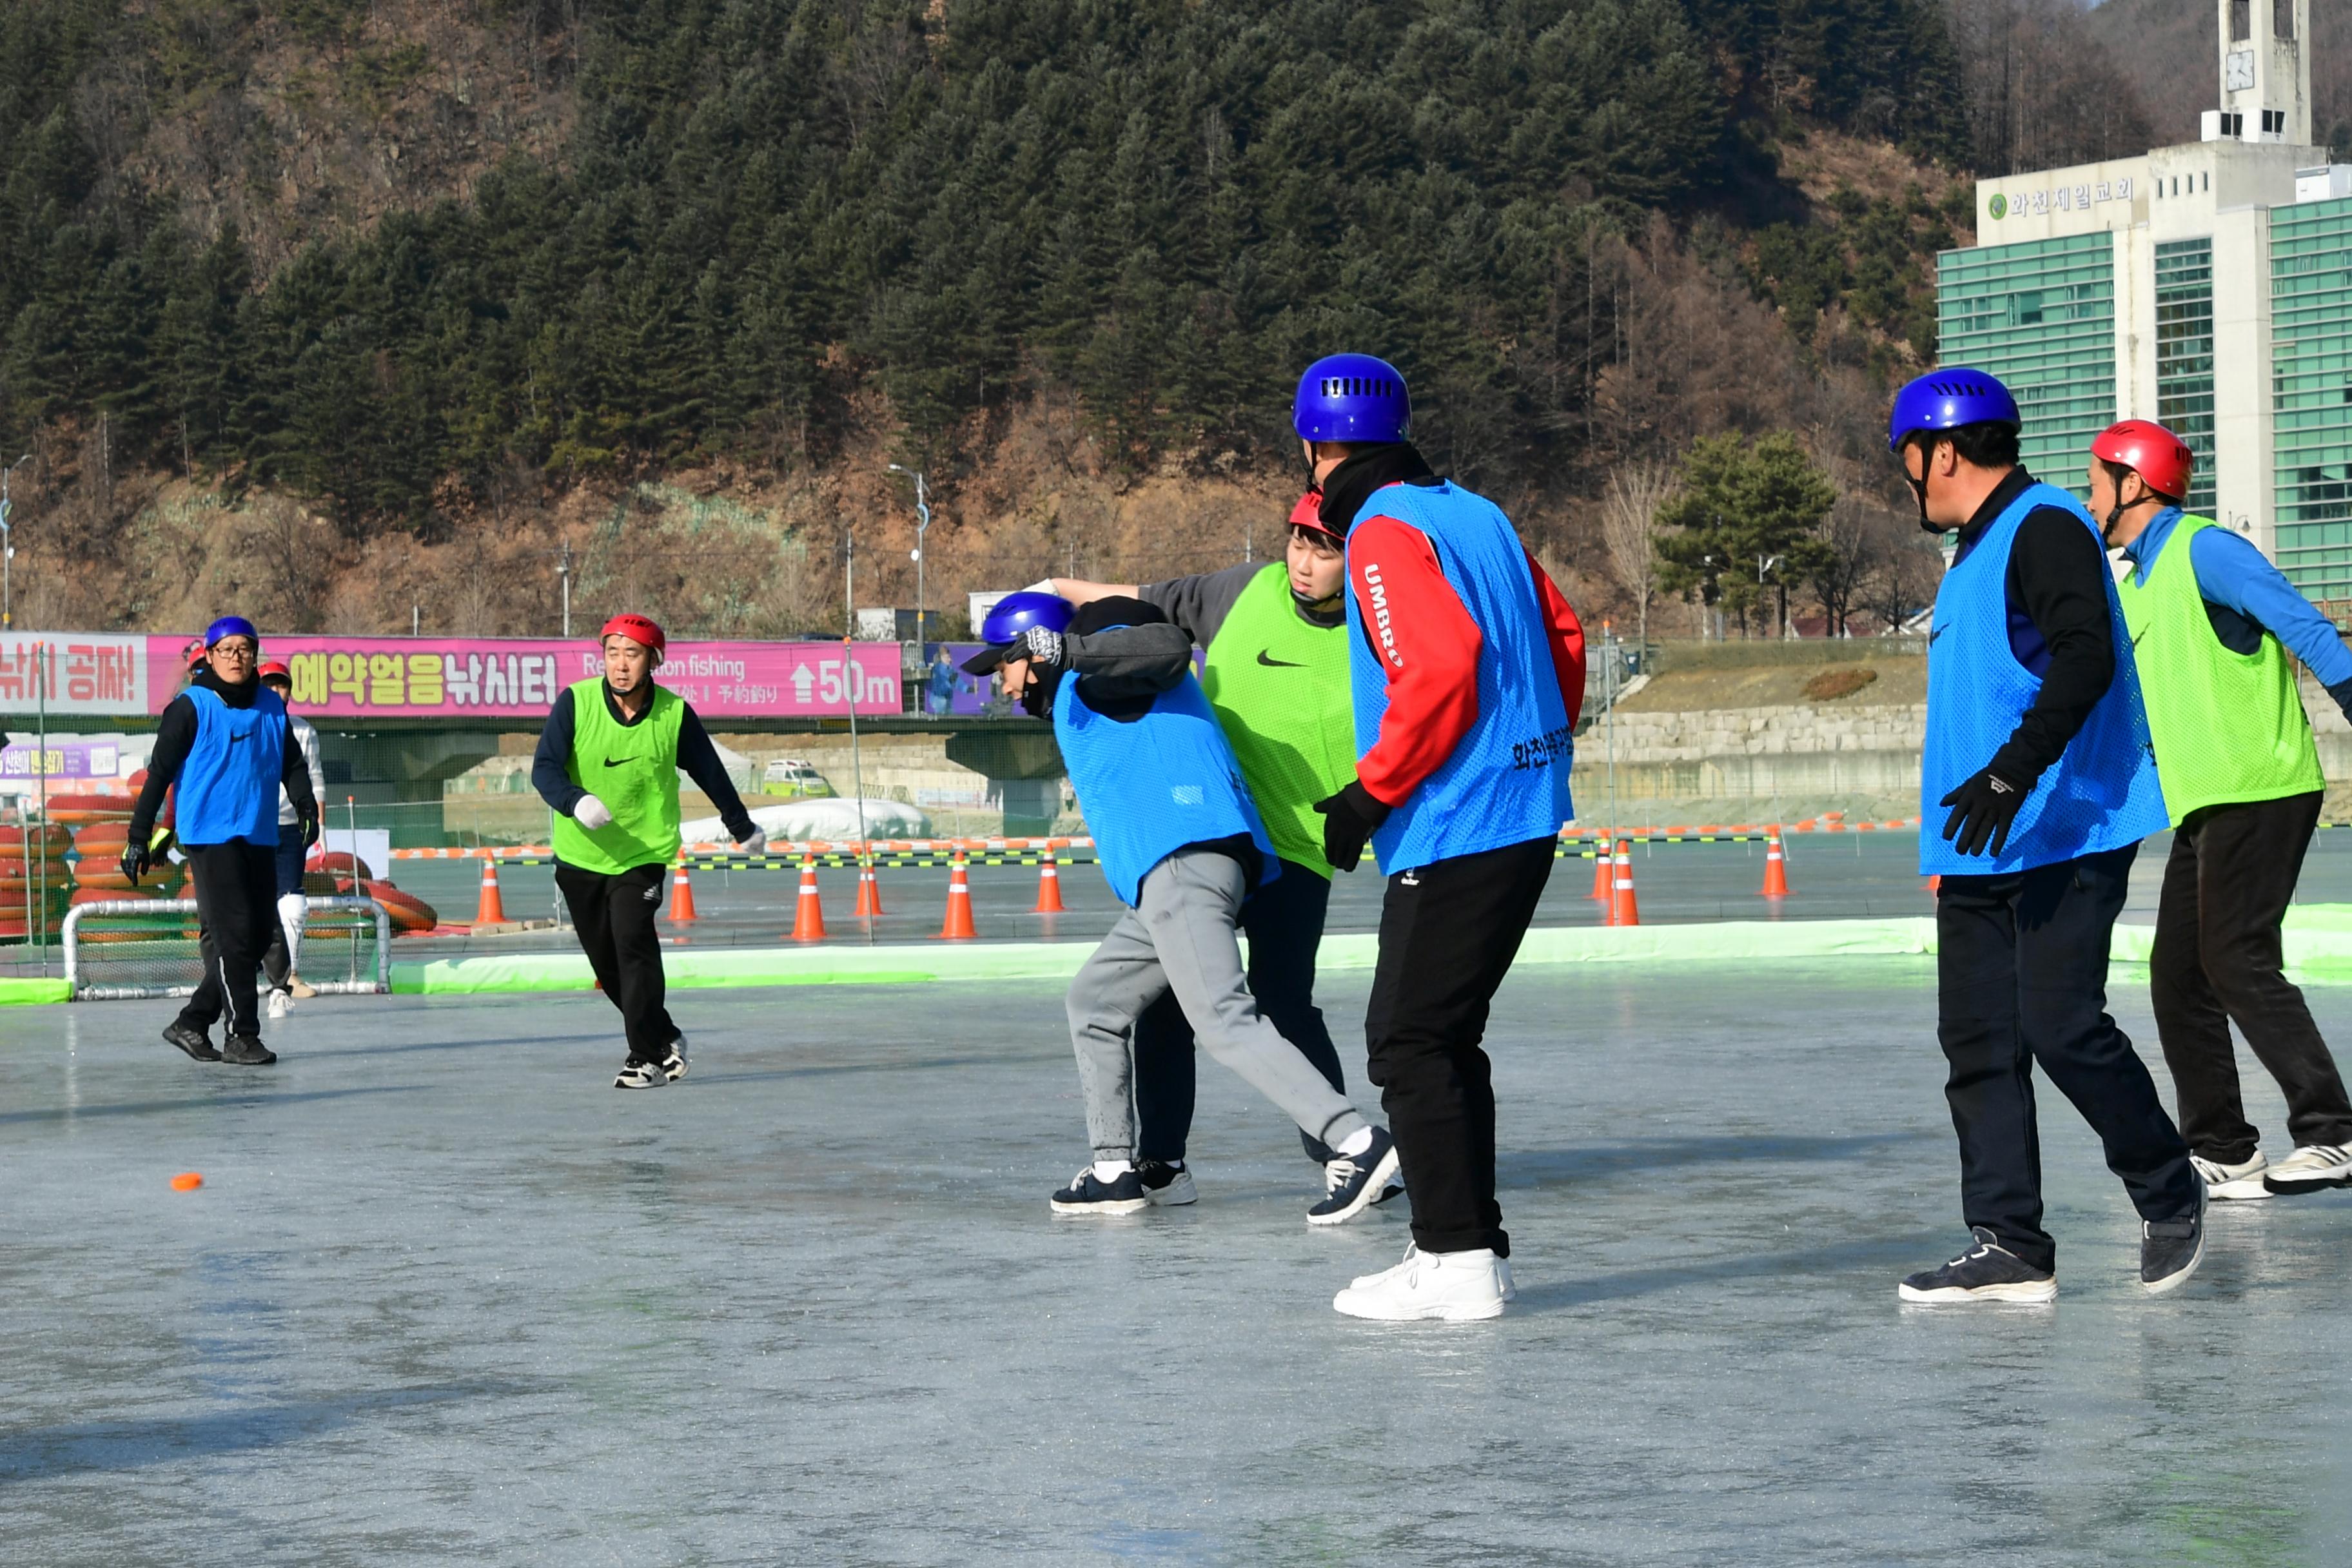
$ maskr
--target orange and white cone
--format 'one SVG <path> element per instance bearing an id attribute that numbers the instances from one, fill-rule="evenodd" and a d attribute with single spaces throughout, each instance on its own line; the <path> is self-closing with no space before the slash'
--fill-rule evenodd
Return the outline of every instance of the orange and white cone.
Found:
<path id="1" fill-rule="evenodd" d="M 973 939 L 976 935 L 971 915 L 968 878 L 963 852 L 958 849 L 952 859 L 943 926 L 938 937 L 947 940 Z"/>
<path id="2" fill-rule="evenodd" d="M 478 909 L 474 923 L 478 925 L 505 923 L 508 919 L 503 908 L 496 862 L 494 858 L 485 857 Z"/>
<path id="3" fill-rule="evenodd" d="M 673 922 L 695 921 L 698 918 L 685 855 L 681 849 L 674 869 L 672 896 L 667 918 Z"/>
<path id="4" fill-rule="evenodd" d="M 1612 926 L 1638 926 L 1640 922 L 1637 900 L 1633 878 L 1629 842 L 1622 838 L 1617 841 L 1614 853 L 1612 891 L 1610 922 Z"/>
<path id="5" fill-rule="evenodd" d="M 1608 916 L 1613 894 L 1612 867 L 1609 843 L 1605 836 L 1595 835 L 1593 840 L 1595 872 L 1590 898 L 1601 904 L 1604 921 Z"/>
<path id="6" fill-rule="evenodd" d="M 1059 888 L 1058 868 L 1050 846 L 1045 848 L 1040 867 L 1039 891 L 1034 912 L 1064 912 L 1065 907 Z"/>
<path id="7" fill-rule="evenodd" d="M 1770 830 L 1768 839 L 1764 882 L 1759 895 L 1769 900 L 1790 896 L 1785 870 L 1785 858 L 1780 831 L 1777 826 Z"/>
<path id="8" fill-rule="evenodd" d="M 870 857 L 860 858 L 858 884 L 854 917 L 862 919 L 880 917 L 884 913 L 878 891 L 878 879 Z"/>
<path id="9" fill-rule="evenodd" d="M 814 942 L 824 940 L 827 935 L 822 907 L 815 860 L 812 853 L 803 858 L 793 927 L 790 937 L 796 942 Z"/>

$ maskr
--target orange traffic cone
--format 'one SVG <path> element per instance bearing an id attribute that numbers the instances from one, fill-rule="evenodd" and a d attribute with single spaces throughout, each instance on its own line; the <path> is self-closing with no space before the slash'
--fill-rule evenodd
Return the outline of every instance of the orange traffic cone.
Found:
<path id="1" fill-rule="evenodd" d="M 1760 896 L 1773 899 L 1790 897 L 1790 889 L 1786 876 L 1783 847 L 1780 829 L 1776 826 L 1769 833 L 1764 880 Z"/>
<path id="2" fill-rule="evenodd" d="M 1933 898 L 1940 899 L 1940 889 L 1941 875 L 1930 875 L 1927 879 L 1927 889 Z"/>
<path id="3" fill-rule="evenodd" d="M 1629 842 L 1622 837 L 1615 846 L 1612 895 L 1609 924 L 1615 926 L 1638 926 L 1640 922 L 1637 900 L 1632 872 Z"/>
<path id="4" fill-rule="evenodd" d="M 1604 836 L 1595 834 L 1593 840 L 1595 873 L 1590 898 L 1602 904 L 1604 920 L 1609 914 L 1613 893 L 1612 861 L 1608 841 Z"/>
<path id="5" fill-rule="evenodd" d="M 854 918 L 873 918 L 881 916 L 884 912 L 878 892 L 878 879 L 870 858 L 860 858 L 858 885 Z"/>
<path id="6" fill-rule="evenodd" d="M 971 939 L 976 936 L 971 911 L 968 878 L 963 852 L 958 849 L 953 856 L 943 926 L 939 938 L 952 940 Z"/>
<path id="7" fill-rule="evenodd" d="M 1040 868 L 1039 889 L 1034 912 L 1063 912 L 1065 909 L 1059 887 L 1058 869 L 1050 845 L 1045 848 Z"/>
<path id="8" fill-rule="evenodd" d="M 698 918 L 685 855 L 681 848 L 674 871 L 672 897 L 667 917 L 672 922 L 695 921 Z"/>
<path id="9" fill-rule="evenodd" d="M 813 854 L 806 854 L 803 861 L 794 922 L 790 937 L 796 942 L 813 942 L 824 940 L 827 934 L 823 912 L 815 861 Z"/>
<path id="10" fill-rule="evenodd" d="M 816 893 L 816 855 L 800 858 L 800 901 L 793 905 L 793 940 L 796 942 L 819 942 L 825 940 L 825 900 Z"/>
<path id="11" fill-rule="evenodd" d="M 474 924 L 482 925 L 506 922 L 508 918 L 504 910 L 495 858 L 485 857 L 483 863 L 483 873 L 477 912 Z"/>

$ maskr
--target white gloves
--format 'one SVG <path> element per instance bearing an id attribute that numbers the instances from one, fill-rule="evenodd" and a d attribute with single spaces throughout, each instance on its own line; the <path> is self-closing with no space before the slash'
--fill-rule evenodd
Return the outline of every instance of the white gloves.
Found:
<path id="1" fill-rule="evenodd" d="M 599 830 L 611 825 L 614 818 L 609 808 L 595 795 L 590 794 L 583 796 L 575 805 L 572 815 L 579 826 L 591 831 Z"/>
<path id="2" fill-rule="evenodd" d="M 749 837 L 737 841 L 736 847 L 739 852 L 748 855 L 759 855 L 765 851 L 768 840 L 765 831 L 755 826 L 754 830 Z"/>
<path id="3" fill-rule="evenodd" d="M 1050 577 L 1027 585 L 1020 591 L 1026 593 L 1057 594 L 1054 580 Z"/>

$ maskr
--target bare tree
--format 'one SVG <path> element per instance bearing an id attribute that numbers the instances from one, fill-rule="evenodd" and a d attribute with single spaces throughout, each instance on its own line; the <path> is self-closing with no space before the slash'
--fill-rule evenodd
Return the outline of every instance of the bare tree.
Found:
<path id="1" fill-rule="evenodd" d="M 1656 544 L 1659 510 L 1673 497 L 1679 484 L 1675 469 L 1654 459 L 1621 464 L 1612 470 L 1601 497 L 1601 532 L 1612 571 L 1637 607 L 1637 646 L 1646 645 L 1646 614 L 1655 592 L 1658 565 Z"/>
<path id="2" fill-rule="evenodd" d="M 1867 525 L 1876 541 L 1870 570 L 1863 576 L 1854 598 L 1855 606 L 1878 619 L 1886 632 L 1898 632 L 1906 620 L 1932 603 L 1945 567 L 1940 551 L 1915 521 L 1900 513 L 1873 509 L 1867 515 Z"/>

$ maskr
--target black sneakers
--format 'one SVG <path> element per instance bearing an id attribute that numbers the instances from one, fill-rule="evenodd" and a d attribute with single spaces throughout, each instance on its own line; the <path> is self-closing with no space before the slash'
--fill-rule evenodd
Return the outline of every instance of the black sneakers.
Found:
<path id="1" fill-rule="evenodd" d="M 1136 1166 L 1136 1173 L 1148 1202 L 1154 1206 L 1181 1206 L 1197 1202 L 1197 1193 L 1188 1168 L 1181 1162 L 1172 1163 L 1153 1160 L 1143 1160 Z"/>
<path id="2" fill-rule="evenodd" d="M 1326 1165 L 1327 1198 L 1309 1209 L 1308 1221 L 1311 1225 L 1331 1225 L 1343 1222 L 1384 1197 L 1400 1166 L 1392 1138 L 1385 1129 L 1373 1126 L 1370 1147 L 1356 1155 L 1341 1155 Z"/>
<path id="3" fill-rule="evenodd" d="M 222 1059 L 220 1052 L 212 1046 L 206 1032 L 195 1029 L 175 1020 L 163 1031 L 163 1038 L 197 1061 L 215 1062 Z"/>
<path id="4" fill-rule="evenodd" d="M 1132 1168 L 1121 1173 L 1114 1182 L 1104 1183 L 1094 1175 L 1091 1163 L 1076 1173 L 1069 1185 L 1053 1194 L 1049 1203 L 1054 1213 L 1068 1215 L 1125 1215 L 1139 1212 L 1150 1202 L 1139 1173 Z"/>
<path id="5" fill-rule="evenodd" d="M 1898 1295 L 1902 1301 L 1920 1303 L 1955 1303 L 1982 1301 L 2015 1303 L 2040 1303 L 2053 1300 L 2058 1289 L 2053 1273 L 2035 1268 L 2000 1245 L 1993 1233 L 1983 1226 L 1970 1227 L 1977 1246 L 1939 1268 L 1913 1274 L 1900 1281 Z"/>
<path id="6" fill-rule="evenodd" d="M 275 1053 L 267 1048 L 257 1037 L 250 1036 L 231 1036 L 226 1041 L 218 1058 L 228 1065 L 264 1066 L 273 1064 L 278 1058 Z"/>
<path id="7" fill-rule="evenodd" d="M 2150 1295 L 2168 1292 L 2186 1281 L 2200 1264 L 2204 1248 L 2203 1223 L 2207 1204 L 2205 1184 L 2200 1180 L 2197 1207 L 2190 1215 L 2179 1219 L 2159 1222 L 2143 1221 L 2140 1279 L 2141 1285 Z"/>

